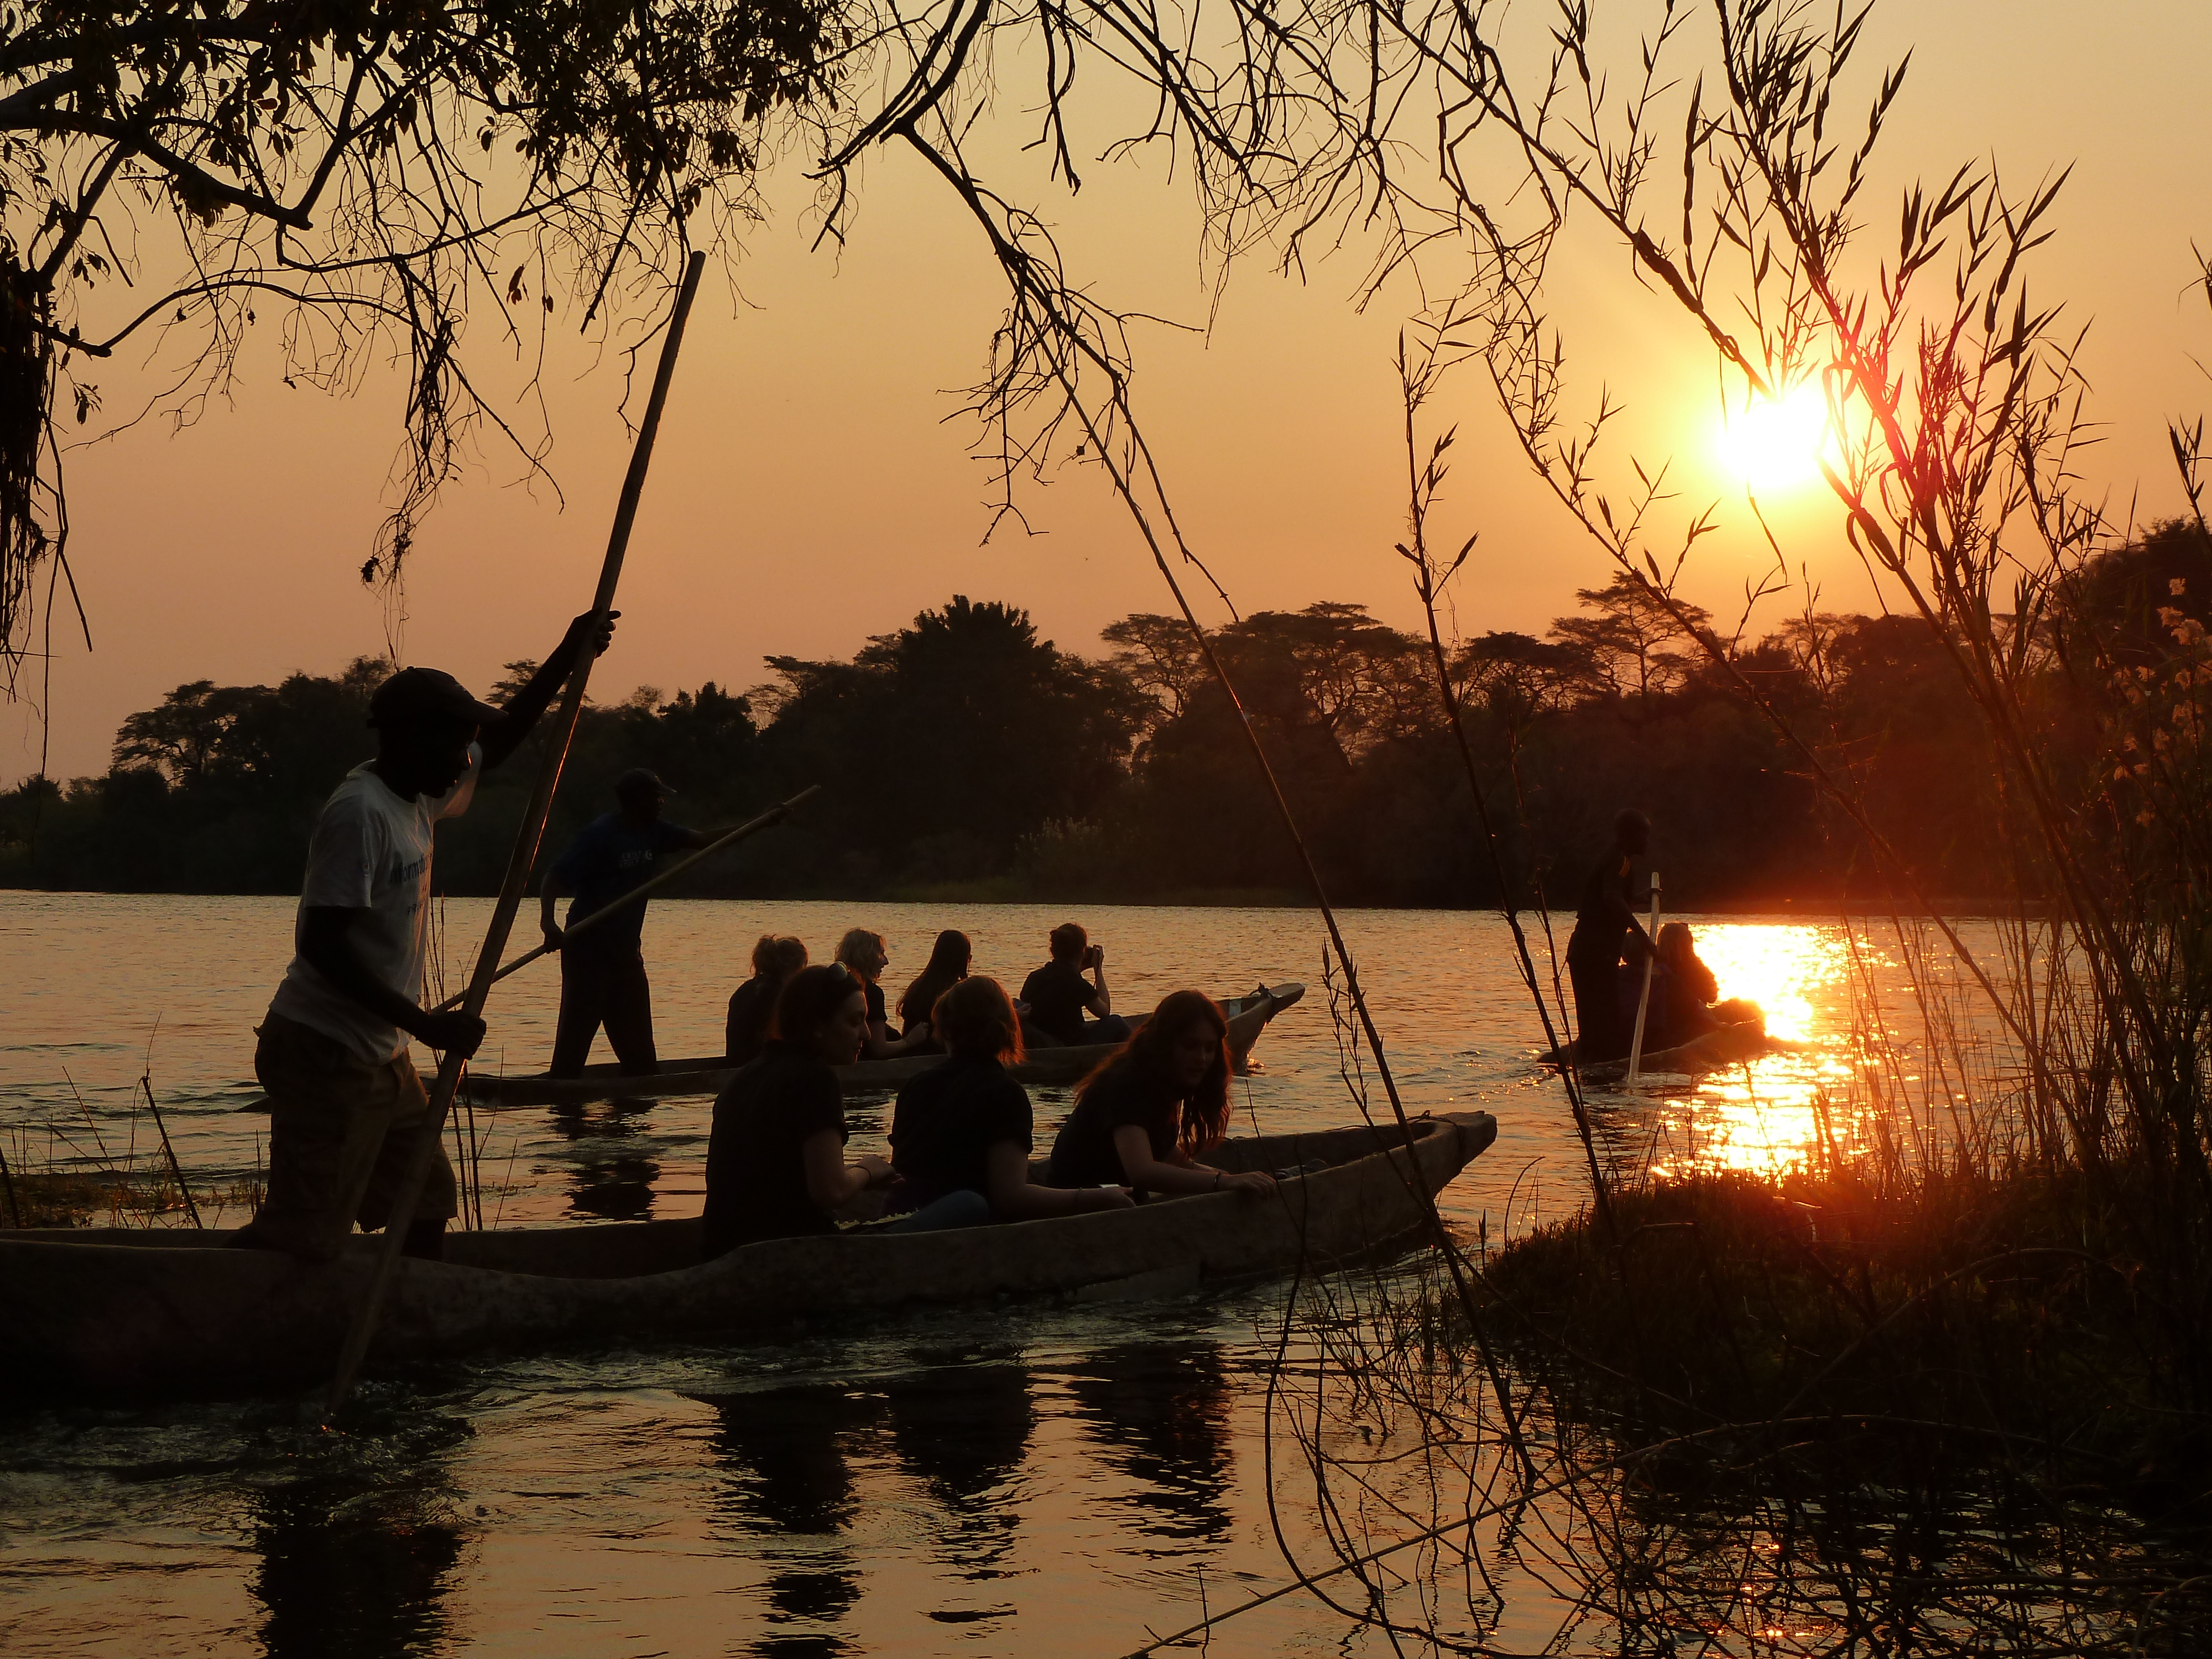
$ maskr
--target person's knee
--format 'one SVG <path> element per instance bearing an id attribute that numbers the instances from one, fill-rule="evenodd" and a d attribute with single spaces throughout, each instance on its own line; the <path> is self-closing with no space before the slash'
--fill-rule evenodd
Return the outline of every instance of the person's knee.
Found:
<path id="1" fill-rule="evenodd" d="M 364 1231 L 378 1231 L 386 1224 L 397 1207 L 422 1137 L 428 1132 L 426 1123 L 395 1126 L 386 1136 L 360 1196 L 355 1215 Z M 417 1222 L 445 1222 L 459 1215 L 459 1192 L 453 1169 L 441 1143 L 434 1143 L 413 1210 Z"/>
<path id="2" fill-rule="evenodd" d="M 940 1197 L 907 1215 L 877 1224 L 868 1230 L 884 1232 L 911 1233 L 960 1229 L 988 1224 L 993 1218 L 989 1203 L 982 1194 L 971 1189 L 960 1189 Z"/>
<path id="3" fill-rule="evenodd" d="M 990 1204 L 983 1194 L 971 1189 L 962 1189 L 948 1194 L 931 1207 L 939 1212 L 936 1225 L 941 1229 L 963 1228 L 987 1224 L 994 1218 Z"/>

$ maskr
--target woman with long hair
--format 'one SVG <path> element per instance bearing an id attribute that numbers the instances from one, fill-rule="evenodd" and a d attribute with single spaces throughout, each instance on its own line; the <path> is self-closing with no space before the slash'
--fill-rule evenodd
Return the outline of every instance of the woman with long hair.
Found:
<path id="1" fill-rule="evenodd" d="M 738 987 L 730 998 L 726 1021 L 726 1058 L 731 1065 L 744 1066 L 757 1057 L 767 1040 L 781 992 L 796 973 L 808 965 L 808 952 L 803 941 L 795 937 L 763 934 L 751 952 L 752 977 Z"/>
<path id="2" fill-rule="evenodd" d="M 1273 1192 L 1274 1178 L 1263 1171 L 1229 1172 L 1200 1164 L 1196 1155 L 1223 1140 L 1229 1114 L 1227 1021 L 1220 1008 L 1203 993 L 1187 990 L 1170 994 L 1135 1035 L 1078 1086 L 1076 1107 L 1059 1133 L 1052 1154 L 1050 1180 L 1055 1187 L 1085 1187 L 1109 1182 L 1166 1195 L 1224 1191 Z"/>
<path id="3" fill-rule="evenodd" d="M 1669 1047 L 1686 1042 L 1719 1025 L 1711 1009 L 1719 994 L 1716 977 L 1697 953 L 1693 935 L 1686 923 L 1674 921 L 1664 924 L 1657 935 L 1653 996 L 1659 1029 L 1657 1043 L 1647 1042 L 1647 1047 Z"/>
<path id="4" fill-rule="evenodd" d="M 897 1097 L 890 1136 L 893 1165 L 901 1178 L 893 1202 L 905 1196 L 925 1205 L 945 1205 L 957 1196 L 988 1201 L 989 1219 L 1012 1221 L 1128 1206 L 1133 1200 L 1126 1188 L 1116 1184 L 1070 1189 L 1030 1184 L 1028 1163 L 1033 1145 L 1033 1111 L 1025 1089 L 1006 1070 L 1006 1060 L 1024 1055 L 1018 1018 L 1005 989 L 994 978 L 964 978 L 944 993 L 931 1008 L 932 1027 L 949 1050 L 949 1059 L 910 1079 Z"/>
<path id="5" fill-rule="evenodd" d="M 930 1041 L 927 1028 L 918 1027 L 897 1038 L 890 1037 L 884 997 L 879 981 L 890 960 L 884 936 L 872 930 L 856 927 L 848 931 L 840 941 L 835 958 L 860 981 L 866 1001 L 866 1024 L 861 1055 L 872 1060 L 927 1051 Z"/>
<path id="6" fill-rule="evenodd" d="M 793 975 L 777 1001 L 773 1030 L 758 1057 L 738 1071 L 714 1103 L 707 1163 L 702 1250 L 708 1260 L 757 1240 L 834 1232 L 836 1212 L 869 1188 L 888 1185 L 894 1175 L 887 1160 L 872 1154 L 848 1163 L 843 1153 L 848 1137 L 836 1069 L 856 1060 L 866 1029 L 866 1003 L 862 985 L 842 963 L 802 969 Z"/>
<path id="7" fill-rule="evenodd" d="M 1663 924 L 1657 937 L 1651 1011 L 1654 1029 L 1647 1031 L 1646 1051 L 1678 1046 L 1724 1026 L 1753 1023 L 1764 1032 L 1764 1014 L 1756 1004 L 1738 998 L 1719 1002 L 1717 978 L 1698 954 L 1692 932 L 1686 922 L 1672 921 Z M 1640 994 L 1640 982 L 1628 996 Z M 1633 1000 L 1627 1002 L 1632 1021 Z"/>
<path id="8" fill-rule="evenodd" d="M 938 935 L 928 963 L 902 994 L 896 1009 L 902 1024 L 902 1037 L 912 1037 L 920 1027 L 932 1023 L 933 1011 L 943 995 L 967 978 L 972 960 L 972 944 L 965 933 L 947 929 Z M 935 1047 L 945 1048 L 941 1034 L 932 1033 Z"/>

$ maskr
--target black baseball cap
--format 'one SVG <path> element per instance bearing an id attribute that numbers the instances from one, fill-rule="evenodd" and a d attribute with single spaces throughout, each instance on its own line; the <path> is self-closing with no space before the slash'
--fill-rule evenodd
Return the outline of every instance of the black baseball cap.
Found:
<path id="1" fill-rule="evenodd" d="M 623 773 L 614 783 L 613 792 L 617 799 L 625 801 L 655 795 L 665 798 L 675 793 L 653 771 L 645 768 L 634 768 Z"/>
<path id="2" fill-rule="evenodd" d="M 390 676 L 371 696 L 368 724 L 382 730 L 439 720 L 478 726 L 502 717 L 503 710 L 477 699 L 452 675 L 434 668 L 410 665 Z"/>

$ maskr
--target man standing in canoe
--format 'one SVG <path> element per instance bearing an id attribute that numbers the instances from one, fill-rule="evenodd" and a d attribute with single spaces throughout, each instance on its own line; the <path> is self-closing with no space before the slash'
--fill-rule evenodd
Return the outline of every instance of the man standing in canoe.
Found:
<path id="1" fill-rule="evenodd" d="M 1595 866 L 1583 885 L 1567 954 L 1578 1033 L 1575 1053 L 1580 1063 L 1617 1060 L 1627 1055 L 1632 1036 L 1621 1006 L 1618 971 L 1626 947 L 1639 960 L 1651 950 L 1651 942 L 1637 916 L 1635 906 L 1650 896 L 1634 890 L 1632 865 L 1648 848 L 1650 822 L 1638 811 L 1625 809 L 1616 817 L 1614 845 Z"/>
<path id="2" fill-rule="evenodd" d="M 629 893 L 653 876 L 657 861 L 666 853 L 704 848 L 714 836 L 668 822 L 661 817 L 670 790 L 654 773 L 641 768 L 625 772 L 613 786 L 617 808 L 588 823 L 549 870 L 541 890 L 541 925 L 546 943 L 562 953 L 562 999 L 550 1076 L 580 1078 L 594 1037 L 602 1024 L 623 1075 L 652 1075 L 658 1070 L 648 981 L 641 957 L 641 932 L 647 901 L 637 899 L 569 940 L 553 921 L 556 900 L 574 894 L 568 918 L 571 927 Z"/>
<path id="3" fill-rule="evenodd" d="M 588 614 L 575 619 L 550 658 L 503 710 L 475 699 L 449 673 L 420 666 L 398 670 L 372 695 L 368 724 L 378 732 L 377 757 L 351 770 L 325 803 L 313 829 L 295 930 L 295 953 L 259 1030 L 254 1067 L 272 1109 L 268 1180 L 264 1203 L 234 1243 L 319 1261 L 337 1257 L 357 1219 L 365 1231 L 378 1231 L 392 1209 L 428 1113 L 428 1097 L 407 1048 L 410 1035 L 432 1048 L 473 1054 L 486 1030 L 482 1020 L 457 1012 L 434 1013 L 421 1006 L 435 823 L 467 810 L 481 772 L 510 756 L 544 713 L 582 649 L 605 650 L 613 626 Z M 437 1257 L 446 1222 L 457 1212 L 453 1173 L 441 1148 L 407 1235 L 407 1254 Z"/>

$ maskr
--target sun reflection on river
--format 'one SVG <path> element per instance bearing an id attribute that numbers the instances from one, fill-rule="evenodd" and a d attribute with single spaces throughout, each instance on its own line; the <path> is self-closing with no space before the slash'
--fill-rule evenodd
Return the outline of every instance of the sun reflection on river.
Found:
<path id="1" fill-rule="evenodd" d="M 1673 1103 L 1662 1127 L 1662 1161 L 1655 1164 L 1655 1173 L 1666 1174 L 1689 1164 L 1775 1176 L 1811 1161 L 1827 1139 L 1850 1140 L 1846 1126 L 1834 1121 L 1834 1106 L 1849 1069 L 1838 1056 L 1817 1052 L 1771 1056 L 1749 1066 L 1703 1079 L 1692 1092 Z"/>
<path id="2" fill-rule="evenodd" d="M 1720 998 L 1750 1000 L 1765 1011 L 1768 1035 L 1792 1047 L 1750 1063 L 1706 1075 L 1689 1091 L 1662 1103 L 1656 1130 L 1654 1173 L 1663 1176 L 1692 1167 L 1728 1169 L 1772 1176 L 1808 1163 L 1826 1138 L 1844 1133 L 1844 1126 L 1823 1121 L 1831 1103 L 1842 1097 L 1849 1070 L 1844 1043 L 1847 1021 L 1849 948 L 1837 927 L 1806 924 L 1719 922 L 1697 928 L 1696 948 L 1716 976 Z"/>
<path id="3" fill-rule="evenodd" d="M 1721 1000 L 1746 999 L 1765 1010 L 1768 1035 L 1784 1041 L 1801 1042 L 1811 1036 L 1817 1006 L 1832 1001 L 1847 969 L 1846 948 L 1834 928 L 1800 924 L 1707 924 L 1697 930 L 1697 952 L 1715 973 Z"/>

